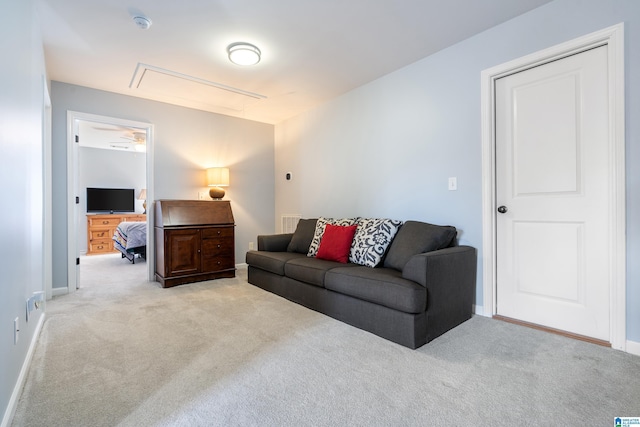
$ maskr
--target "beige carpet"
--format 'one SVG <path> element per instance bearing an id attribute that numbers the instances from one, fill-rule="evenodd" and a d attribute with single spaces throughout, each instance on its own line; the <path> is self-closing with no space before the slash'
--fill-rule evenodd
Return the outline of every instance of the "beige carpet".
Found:
<path id="1" fill-rule="evenodd" d="M 17 426 L 379 426 L 463 426 L 610 426 L 615 416 L 640 416 L 640 357 L 478 316 L 415 352 L 309 310 L 248 284 L 245 270 L 240 270 L 237 278 L 203 282 L 166 289 L 145 281 L 146 262 L 131 263 L 115 257 L 91 257 L 82 260 L 81 289 L 72 295 L 58 297 L 47 304 L 47 316 L 12 425 Z"/>

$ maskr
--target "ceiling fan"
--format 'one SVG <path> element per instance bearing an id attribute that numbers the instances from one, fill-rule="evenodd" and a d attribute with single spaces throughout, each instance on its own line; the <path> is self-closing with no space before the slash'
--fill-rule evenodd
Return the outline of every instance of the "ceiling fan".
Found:
<path id="1" fill-rule="evenodd" d="M 124 150 L 134 149 L 135 151 L 142 152 L 146 152 L 146 132 L 139 129 L 120 126 L 106 127 L 94 127 L 95 130 L 106 131 L 114 131 L 124 133 L 119 137 L 129 142 L 116 141 L 110 142 L 109 145 L 112 148 Z"/>
<path id="2" fill-rule="evenodd" d="M 146 152 L 146 145 L 144 141 L 140 142 L 135 142 L 134 140 L 130 140 L 130 142 L 124 142 L 114 141 L 109 143 L 110 148 L 125 150 L 134 150 L 137 152 Z M 127 139 L 129 138 L 124 138 Z"/>
<path id="3" fill-rule="evenodd" d="M 98 127 L 94 126 L 93 129 L 103 131 L 110 131 L 121 132 L 127 135 L 120 138 L 129 139 L 137 143 L 142 143 L 146 142 L 146 132 L 140 129 L 136 128 L 132 128 L 120 126 L 106 127 Z"/>
<path id="4" fill-rule="evenodd" d="M 146 134 L 147 133 L 143 132 L 136 131 L 131 133 L 131 136 L 121 136 L 121 138 L 131 141 L 137 144 L 145 144 L 146 142 Z"/>

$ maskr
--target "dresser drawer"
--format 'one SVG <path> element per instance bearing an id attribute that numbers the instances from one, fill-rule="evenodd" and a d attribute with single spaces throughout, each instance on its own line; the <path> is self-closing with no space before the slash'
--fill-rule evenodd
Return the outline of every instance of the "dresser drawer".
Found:
<path id="1" fill-rule="evenodd" d="M 122 218 L 118 216 L 111 218 L 99 217 L 101 218 L 91 218 L 89 215 L 88 219 L 89 223 L 89 227 L 112 227 L 114 228 L 121 222 Z"/>
<path id="2" fill-rule="evenodd" d="M 92 242 L 100 240 L 101 241 L 106 241 L 110 240 L 113 236 L 113 231 L 110 229 L 101 229 L 95 230 L 95 229 L 90 231 L 90 237 L 89 237 Z"/>
<path id="3" fill-rule="evenodd" d="M 123 221 L 132 222 L 146 222 L 146 215 L 128 215 L 124 217 L 123 216 Z"/>
<path id="4" fill-rule="evenodd" d="M 202 241 L 202 253 L 203 257 L 210 257 L 228 254 L 228 253 L 233 251 L 233 238 L 226 238 L 204 239 Z"/>
<path id="5" fill-rule="evenodd" d="M 226 256 L 220 256 L 213 258 L 207 258 L 202 260 L 202 268 L 203 272 L 209 272 L 230 269 L 235 267 L 234 263 L 234 259 L 232 255 Z"/>
<path id="6" fill-rule="evenodd" d="M 233 237 L 233 233 L 234 231 L 233 227 L 216 227 L 212 228 L 206 228 L 202 229 L 202 238 L 205 239 L 223 237 Z"/>
<path id="7" fill-rule="evenodd" d="M 106 241 L 108 242 L 95 243 L 91 243 L 89 247 L 90 254 L 108 253 L 113 251 L 113 246 L 111 241 Z"/>
<path id="8" fill-rule="evenodd" d="M 89 242 L 90 246 L 89 250 L 91 247 L 108 246 L 114 247 L 113 246 L 113 244 L 111 240 L 107 239 L 95 239 L 97 240 L 92 240 Z"/>

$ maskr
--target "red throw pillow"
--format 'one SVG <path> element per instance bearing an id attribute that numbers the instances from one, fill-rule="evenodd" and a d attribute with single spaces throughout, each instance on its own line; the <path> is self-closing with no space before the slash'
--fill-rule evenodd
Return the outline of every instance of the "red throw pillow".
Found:
<path id="1" fill-rule="evenodd" d="M 347 263 L 352 242 L 356 231 L 357 225 L 347 226 L 338 226 L 330 224 L 327 224 L 319 246 L 318 252 L 316 255 L 317 258 L 334 261 L 342 263 Z"/>

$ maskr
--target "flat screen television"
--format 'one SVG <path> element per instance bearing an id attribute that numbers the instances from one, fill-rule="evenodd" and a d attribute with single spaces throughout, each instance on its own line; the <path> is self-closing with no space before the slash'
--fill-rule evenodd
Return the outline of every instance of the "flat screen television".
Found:
<path id="1" fill-rule="evenodd" d="M 135 212 L 135 200 L 134 189 L 95 188 L 87 188 L 86 199 L 86 203 L 87 213 L 130 213 Z"/>

